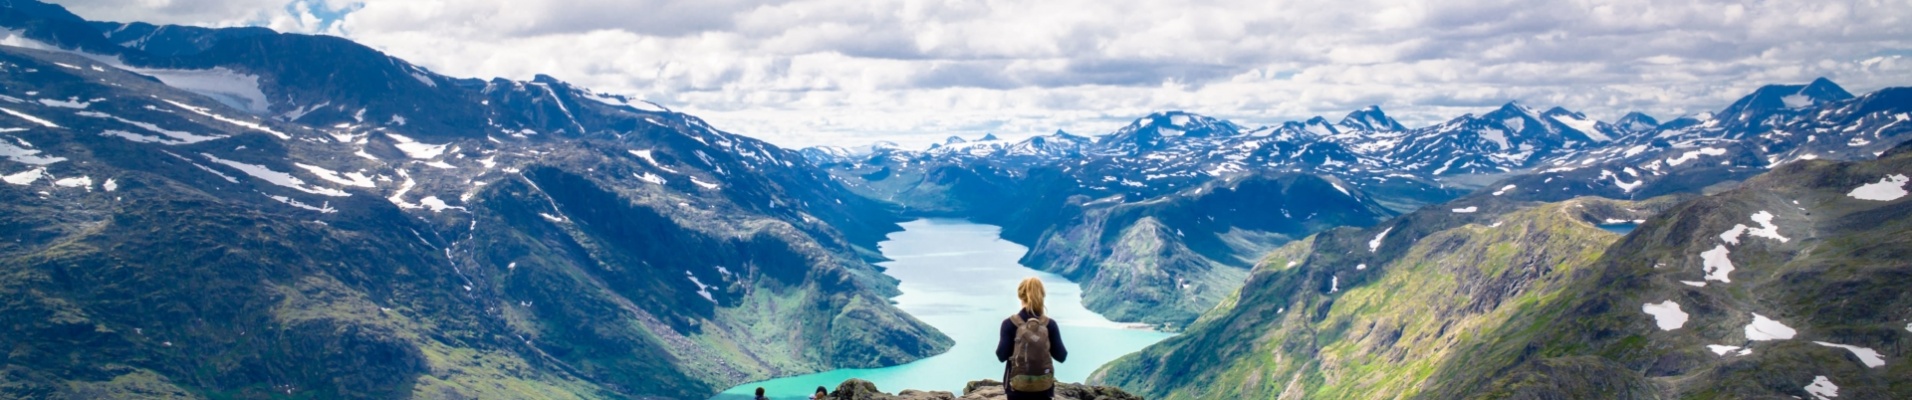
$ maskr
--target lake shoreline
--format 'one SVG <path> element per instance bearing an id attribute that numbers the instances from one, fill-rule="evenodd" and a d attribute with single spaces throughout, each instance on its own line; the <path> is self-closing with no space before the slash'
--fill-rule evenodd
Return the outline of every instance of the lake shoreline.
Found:
<path id="1" fill-rule="evenodd" d="M 897 279 L 900 294 L 889 300 L 899 308 L 952 338 L 957 343 L 945 352 L 905 364 L 882 368 L 833 370 L 748 383 L 728 389 L 711 399 L 749 399 L 757 386 L 765 387 L 773 399 L 804 399 L 817 385 L 831 388 L 849 378 L 869 380 L 881 388 L 960 392 L 965 383 L 979 379 L 999 379 L 1003 366 L 993 355 L 999 321 L 1020 307 L 1015 297 L 1015 284 L 1027 276 L 1042 278 L 1049 293 L 1047 305 L 1051 316 L 1060 322 L 1063 341 L 1071 353 L 1068 362 L 1057 363 L 1057 378 L 1062 381 L 1081 382 L 1103 364 L 1174 335 L 1147 324 L 1114 322 L 1081 306 L 1081 287 L 1058 275 L 1036 270 L 1018 263 L 1029 249 L 1000 238 L 1000 227 L 952 219 L 921 219 L 903 223 L 904 231 L 892 233 L 878 248 L 889 261 L 879 263 L 883 273 Z"/>

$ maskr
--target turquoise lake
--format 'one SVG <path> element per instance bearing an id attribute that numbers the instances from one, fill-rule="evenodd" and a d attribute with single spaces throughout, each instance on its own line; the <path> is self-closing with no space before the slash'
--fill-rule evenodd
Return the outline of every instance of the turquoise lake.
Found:
<path id="1" fill-rule="evenodd" d="M 1048 312 L 1057 322 L 1069 354 L 1068 362 L 1057 363 L 1058 380 L 1080 382 L 1101 365 L 1173 335 L 1111 321 L 1082 307 L 1079 286 L 1058 275 L 1033 270 L 1017 262 L 1028 249 L 999 238 L 1000 228 L 958 220 L 927 219 L 903 223 L 904 231 L 893 233 L 879 245 L 882 253 L 893 261 L 881 263 L 886 273 L 898 279 L 902 294 L 894 298 L 897 307 L 943 332 L 956 342 L 948 352 L 898 366 L 870 369 L 843 369 L 734 386 L 712 399 L 750 399 L 756 387 L 764 387 L 772 399 L 804 399 L 820 385 L 833 390 L 846 379 L 859 378 L 873 382 L 882 391 L 893 393 L 906 389 L 948 391 L 960 395 L 964 385 L 971 380 L 1001 379 L 1004 366 L 993 355 L 1001 321 L 1021 308 L 1014 292 L 1019 280 L 1034 275 L 1045 282 Z"/>

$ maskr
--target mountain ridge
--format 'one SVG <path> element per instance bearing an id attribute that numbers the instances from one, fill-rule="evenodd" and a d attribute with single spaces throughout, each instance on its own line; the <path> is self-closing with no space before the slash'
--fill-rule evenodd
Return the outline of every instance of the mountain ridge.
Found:
<path id="1" fill-rule="evenodd" d="M 797 153 L 712 127 L 699 118 L 623 97 L 597 93 L 543 76 L 528 82 L 447 78 L 341 38 L 158 26 L 125 48 L 98 29 L 133 26 L 86 22 L 44 2 L 9 1 L 0 11 L 8 46 L 0 48 L 0 146 L 1 206 L 0 281 L 0 317 L 14 322 L 0 397 L 91 398 L 115 396 L 387 398 L 396 397 L 563 398 L 701 397 L 738 383 L 829 369 L 900 364 L 948 349 L 950 339 L 889 304 L 896 283 L 874 267 L 875 245 L 901 221 L 885 206 L 857 196 Z"/>

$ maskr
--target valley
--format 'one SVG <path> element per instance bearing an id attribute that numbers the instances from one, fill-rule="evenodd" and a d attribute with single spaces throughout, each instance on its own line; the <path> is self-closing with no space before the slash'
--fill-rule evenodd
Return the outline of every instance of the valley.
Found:
<path id="1" fill-rule="evenodd" d="M 1107 362 L 1161 340 L 1171 335 L 1113 322 L 1082 307 L 1080 287 L 1059 276 L 1029 269 L 1016 262 L 1028 249 L 999 239 L 1000 228 L 955 220 L 926 219 L 904 223 L 904 228 L 879 245 L 885 257 L 894 260 L 880 264 L 888 275 L 898 278 L 900 294 L 894 298 L 897 307 L 950 336 L 955 344 L 945 353 L 897 366 L 869 369 L 846 369 L 736 385 L 713 399 L 748 399 L 756 387 L 764 387 L 775 398 L 801 399 L 817 386 L 833 388 L 851 377 L 872 382 L 879 388 L 903 388 L 961 393 L 970 380 L 1001 379 L 1004 365 L 996 360 L 997 330 L 1002 320 L 1019 308 L 1014 286 L 1024 277 L 1033 276 L 1043 278 L 1048 294 L 1048 314 L 1058 321 L 1070 359 L 1057 365 L 1057 379 L 1067 382 L 1081 382 Z"/>
<path id="2" fill-rule="evenodd" d="M 1912 398 L 1911 248 L 1912 88 L 1888 87 L 1856 94 L 1826 78 L 1765 85 L 1710 110 L 1664 119 L 1633 111 L 1610 123 L 1568 108 L 1502 100 L 1421 126 L 1404 125 L 1379 106 L 1259 126 L 1183 110 L 1147 111 L 1112 131 L 947 139 L 920 149 L 885 143 L 791 149 L 634 96 L 604 93 L 540 73 L 527 80 L 451 77 L 340 36 L 87 20 L 54 3 L 0 1 L 0 322 L 0 398 L 537 398 L 738 398 L 760 385 L 787 399 L 858 377 L 882 389 L 963 392 L 970 381 L 1001 378 L 992 350 L 998 322 L 1015 309 L 1014 281 L 1042 277 L 1072 353 L 1058 377 L 1156 398 Z"/>

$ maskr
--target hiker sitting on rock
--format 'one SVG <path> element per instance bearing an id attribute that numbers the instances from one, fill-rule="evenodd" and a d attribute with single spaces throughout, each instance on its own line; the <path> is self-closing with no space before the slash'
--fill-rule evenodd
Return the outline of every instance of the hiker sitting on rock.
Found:
<path id="1" fill-rule="evenodd" d="M 1017 293 L 1023 307 L 1017 314 L 1004 320 L 1000 328 L 1000 335 L 996 355 L 1000 361 L 1007 361 L 1004 379 L 1005 393 L 1008 400 L 1031 399 L 1053 399 L 1055 382 L 1053 362 L 1066 362 L 1067 351 L 1062 341 L 1056 322 L 1045 315 L 1044 301 L 1045 291 L 1042 283 L 1038 278 L 1028 277 L 1020 283 Z"/>

